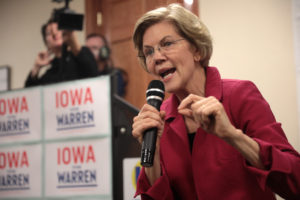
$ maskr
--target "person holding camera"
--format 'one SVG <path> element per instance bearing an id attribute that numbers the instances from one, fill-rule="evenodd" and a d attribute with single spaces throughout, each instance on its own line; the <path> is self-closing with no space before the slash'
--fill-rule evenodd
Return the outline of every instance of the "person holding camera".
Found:
<path id="1" fill-rule="evenodd" d="M 42 26 L 41 31 L 44 42 L 47 48 L 47 50 L 39 52 L 35 60 L 34 66 L 30 72 L 25 83 L 25 87 L 54 83 L 97 76 L 97 64 L 91 52 L 87 47 L 81 46 L 76 36 L 75 31 L 65 30 L 58 30 L 58 23 L 53 20 L 49 20 L 47 23 Z M 44 74 L 40 76 L 39 74 L 41 69 L 46 66 L 50 66 Z"/>

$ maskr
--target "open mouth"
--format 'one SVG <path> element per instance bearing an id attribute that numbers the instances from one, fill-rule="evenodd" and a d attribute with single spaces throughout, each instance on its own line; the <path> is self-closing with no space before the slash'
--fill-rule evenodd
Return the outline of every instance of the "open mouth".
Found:
<path id="1" fill-rule="evenodd" d="M 176 70 L 176 68 L 171 68 L 169 69 L 168 69 L 160 73 L 160 76 L 163 78 L 165 78 L 173 74 Z"/>

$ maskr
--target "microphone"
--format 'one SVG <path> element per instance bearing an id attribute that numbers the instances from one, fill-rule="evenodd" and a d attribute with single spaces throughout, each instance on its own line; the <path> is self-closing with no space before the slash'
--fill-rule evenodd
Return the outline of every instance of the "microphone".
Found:
<path id="1" fill-rule="evenodd" d="M 141 165 L 145 167 L 151 167 L 153 164 L 154 157 L 156 145 L 157 132 L 157 128 L 156 127 L 148 129 L 144 132 L 142 145 L 141 156 Z M 164 98 L 164 85 L 161 81 L 157 80 L 152 80 L 150 83 L 146 92 L 146 96 L 147 102 L 150 105 L 154 107 L 159 111 L 161 105 Z"/>

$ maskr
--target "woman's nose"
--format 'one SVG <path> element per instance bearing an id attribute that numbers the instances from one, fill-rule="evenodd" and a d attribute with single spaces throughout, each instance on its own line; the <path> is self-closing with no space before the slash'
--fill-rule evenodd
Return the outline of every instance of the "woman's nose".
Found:
<path id="1" fill-rule="evenodd" d="M 157 59 L 161 59 L 163 56 L 165 59 L 165 55 L 162 49 L 158 46 L 158 47 L 154 49 L 153 56 L 153 60 L 155 61 Z"/>
<path id="2" fill-rule="evenodd" d="M 153 58 L 153 60 L 156 66 L 157 65 L 163 63 L 166 59 L 166 58 L 163 52 L 159 51 L 158 53 L 154 53 Z"/>

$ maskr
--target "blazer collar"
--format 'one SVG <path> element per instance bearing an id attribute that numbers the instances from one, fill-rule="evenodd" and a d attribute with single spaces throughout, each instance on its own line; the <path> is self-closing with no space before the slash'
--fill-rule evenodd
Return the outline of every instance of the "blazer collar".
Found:
<path id="1" fill-rule="evenodd" d="M 206 76 L 205 95 L 206 97 L 213 96 L 217 98 L 219 100 L 221 100 L 222 96 L 222 83 L 220 75 L 218 69 L 214 67 L 206 67 Z M 176 95 L 172 94 L 162 105 L 161 109 L 166 111 L 166 118 L 165 116 L 166 121 L 170 120 L 174 118 L 178 115 L 177 108 L 179 105 L 179 101 Z"/>

